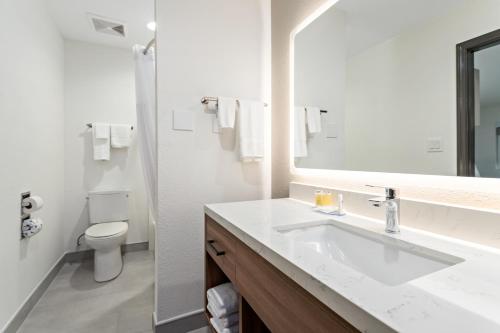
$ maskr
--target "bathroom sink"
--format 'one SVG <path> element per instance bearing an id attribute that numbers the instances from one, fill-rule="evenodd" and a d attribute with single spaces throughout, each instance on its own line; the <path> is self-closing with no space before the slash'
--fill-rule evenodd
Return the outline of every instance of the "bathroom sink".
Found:
<path id="1" fill-rule="evenodd" d="M 283 234 L 290 240 L 291 248 L 295 257 L 306 258 L 309 264 L 318 265 L 328 260 L 332 260 L 343 264 L 367 276 L 384 284 L 393 286 L 401 284 L 446 268 L 464 261 L 463 259 L 433 250 L 415 245 L 392 237 L 342 223 L 331 219 L 309 222 L 305 224 L 275 227 L 275 230 Z"/>

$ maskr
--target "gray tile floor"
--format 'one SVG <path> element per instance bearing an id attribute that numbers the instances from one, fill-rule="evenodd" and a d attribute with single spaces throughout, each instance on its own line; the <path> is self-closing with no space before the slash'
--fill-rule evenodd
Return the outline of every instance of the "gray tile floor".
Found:
<path id="1" fill-rule="evenodd" d="M 115 280 L 104 283 L 96 283 L 93 278 L 93 261 L 75 264 L 65 264 L 45 293 L 17 332 L 21 333 L 112 333 L 116 332 L 125 333 L 152 333 L 152 318 L 154 298 L 154 267 L 153 254 L 148 251 L 126 253 L 124 257 L 124 268 L 121 274 Z"/>

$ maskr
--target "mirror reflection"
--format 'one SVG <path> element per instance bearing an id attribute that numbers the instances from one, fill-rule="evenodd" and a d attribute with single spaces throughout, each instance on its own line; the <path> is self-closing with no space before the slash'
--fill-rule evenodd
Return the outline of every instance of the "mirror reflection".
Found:
<path id="1" fill-rule="evenodd" d="M 500 34 L 490 34 L 500 28 L 500 2 L 487 0 L 397 1 L 340 0 L 294 36 L 293 92 L 293 131 L 295 167 L 304 168 L 460 176 L 500 177 L 500 55 Z M 465 42 L 469 47 L 464 58 L 474 65 L 462 75 L 457 65 L 458 45 Z"/>

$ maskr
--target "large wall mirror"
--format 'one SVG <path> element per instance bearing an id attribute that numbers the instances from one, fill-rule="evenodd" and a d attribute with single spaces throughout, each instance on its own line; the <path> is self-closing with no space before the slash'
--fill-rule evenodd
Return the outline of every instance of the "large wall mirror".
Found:
<path id="1" fill-rule="evenodd" d="M 500 27 L 500 0 L 339 0 L 306 25 L 299 27 L 292 35 L 292 120 L 292 153 L 296 168 L 306 168 L 458 176 L 471 176 L 500 178 L 500 45 L 500 33 L 495 33 Z"/>

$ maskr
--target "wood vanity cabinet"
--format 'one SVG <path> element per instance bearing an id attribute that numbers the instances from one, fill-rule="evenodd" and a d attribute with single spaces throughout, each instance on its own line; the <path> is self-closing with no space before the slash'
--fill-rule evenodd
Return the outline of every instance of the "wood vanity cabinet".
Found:
<path id="1" fill-rule="evenodd" d="M 251 249 L 216 222 L 206 215 L 205 220 L 205 291 L 222 283 L 230 281 L 235 285 L 240 295 L 240 333 L 248 333 L 271 332 L 275 333 L 306 332 L 358 332 L 355 328 L 263 258 Z M 205 296 L 205 310 L 207 300 Z"/>

